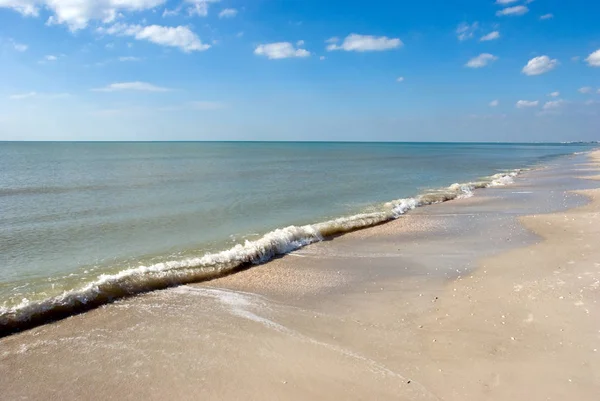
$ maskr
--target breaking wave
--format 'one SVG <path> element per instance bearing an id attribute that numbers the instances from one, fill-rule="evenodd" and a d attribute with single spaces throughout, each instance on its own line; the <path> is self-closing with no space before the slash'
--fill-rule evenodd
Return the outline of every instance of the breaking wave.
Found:
<path id="1" fill-rule="evenodd" d="M 121 298 L 141 293 L 173 286 L 211 279 L 228 274 L 252 265 L 266 262 L 277 256 L 285 254 L 325 238 L 380 224 L 398 218 L 412 209 L 422 206 L 445 202 L 454 199 L 470 197 L 475 189 L 508 185 L 522 170 L 515 170 L 510 172 L 497 174 L 475 182 L 457 183 L 441 189 L 429 191 L 413 198 L 400 199 L 385 203 L 377 212 L 359 214 L 309 225 L 280 228 L 266 234 L 258 240 L 246 241 L 222 252 L 206 254 L 202 257 L 170 261 L 147 266 L 140 266 L 123 270 L 115 274 L 102 274 L 95 280 L 80 288 L 64 292 L 63 294 L 38 301 L 23 300 L 20 304 L 10 307 L 0 307 L 0 337 L 45 323 L 89 310 Z"/>

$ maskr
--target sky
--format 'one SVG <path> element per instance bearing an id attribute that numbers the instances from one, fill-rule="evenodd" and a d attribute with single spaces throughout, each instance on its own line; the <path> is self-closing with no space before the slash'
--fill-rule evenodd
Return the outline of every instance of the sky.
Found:
<path id="1" fill-rule="evenodd" d="M 431 0 L 427 1 L 269 0 L 0 0 L 0 140 L 285 140 L 376 141 L 557 141 L 600 140 L 600 2 L 589 0 Z"/>

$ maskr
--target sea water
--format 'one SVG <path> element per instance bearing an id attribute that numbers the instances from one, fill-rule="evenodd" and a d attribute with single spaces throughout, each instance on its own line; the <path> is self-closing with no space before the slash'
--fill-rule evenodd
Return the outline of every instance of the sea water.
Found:
<path id="1" fill-rule="evenodd" d="M 557 157 L 592 149 L 589 145 L 573 144 L 396 143 L 280 143 L 172 142 L 148 143 L 34 143 L 0 142 L 0 327 L 9 328 L 82 310 L 131 294 L 214 277 L 246 264 L 259 263 L 332 235 L 396 219 L 414 207 L 471 195 L 476 188 L 509 184 L 520 169 L 538 166 Z"/>

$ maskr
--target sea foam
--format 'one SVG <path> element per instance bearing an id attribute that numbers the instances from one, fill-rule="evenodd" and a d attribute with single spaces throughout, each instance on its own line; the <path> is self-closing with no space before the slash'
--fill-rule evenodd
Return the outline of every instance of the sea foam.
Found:
<path id="1" fill-rule="evenodd" d="M 515 170 L 507 173 L 499 173 L 476 182 L 456 183 L 444 188 L 429 191 L 412 198 L 398 199 L 381 205 L 380 210 L 375 212 L 352 215 L 314 224 L 278 228 L 253 241 L 246 241 L 231 248 L 217 253 L 210 253 L 198 258 L 190 258 L 125 269 L 115 274 L 101 274 L 93 281 L 80 288 L 64 292 L 63 294 L 38 301 L 23 300 L 20 304 L 9 307 L 0 307 L 0 336 L 86 311 L 121 298 L 153 290 L 215 278 L 230 273 L 247 266 L 263 263 L 272 259 L 329 237 L 380 224 L 397 218 L 418 207 L 472 196 L 475 189 L 510 185 L 521 170 Z"/>

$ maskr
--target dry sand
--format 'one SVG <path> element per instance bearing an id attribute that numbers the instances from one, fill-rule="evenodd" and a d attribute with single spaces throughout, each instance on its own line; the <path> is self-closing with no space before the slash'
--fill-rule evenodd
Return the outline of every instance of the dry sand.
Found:
<path id="1" fill-rule="evenodd" d="M 441 212 L 451 210 L 440 204 L 438 218 L 416 214 L 405 220 L 345 236 L 336 241 L 321 243 L 272 262 L 213 282 L 146 294 L 0 340 L 0 399 L 122 399 L 373 400 L 598 400 L 600 396 L 600 199 L 600 189 L 581 191 L 591 203 L 565 212 L 527 216 L 502 232 L 511 232 L 513 244 L 498 246 L 497 251 L 533 240 L 527 229 L 541 237 L 540 241 L 478 260 L 466 245 L 482 235 L 475 229 L 457 238 L 451 236 Z M 493 204 L 491 199 L 479 197 L 463 204 L 464 213 Z M 409 240 L 418 258 L 410 259 L 397 246 Z M 600 154 L 596 152 L 585 168 L 600 171 Z M 433 274 L 444 259 L 445 274 Z M 426 259 L 433 249 L 444 258 Z"/>

